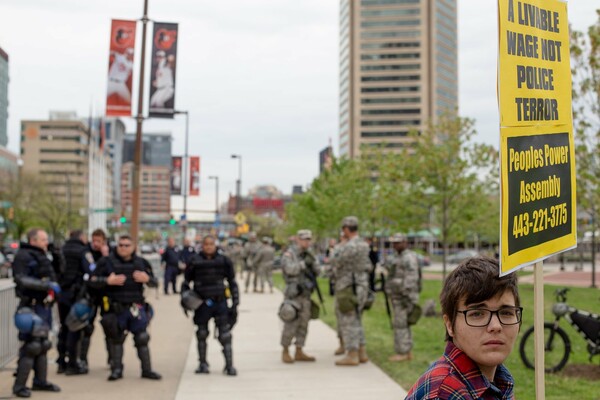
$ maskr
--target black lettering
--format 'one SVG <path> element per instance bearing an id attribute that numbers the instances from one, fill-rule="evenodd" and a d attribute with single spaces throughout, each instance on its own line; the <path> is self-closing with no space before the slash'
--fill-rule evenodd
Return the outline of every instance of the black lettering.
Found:
<path id="1" fill-rule="evenodd" d="M 508 9 L 508 21 L 510 22 L 514 22 L 514 15 L 513 0 L 509 0 Z"/>

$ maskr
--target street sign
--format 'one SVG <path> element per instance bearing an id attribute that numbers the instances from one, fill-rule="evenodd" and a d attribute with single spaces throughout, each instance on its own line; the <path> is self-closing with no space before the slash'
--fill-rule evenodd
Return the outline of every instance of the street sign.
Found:
<path id="1" fill-rule="evenodd" d="M 575 154 L 572 117 L 571 78 L 567 6 L 565 2 L 553 0 L 544 1 L 544 10 L 539 7 L 540 1 L 509 1 L 499 1 L 499 35 L 498 96 L 500 111 L 501 206 L 500 273 L 504 275 L 576 246 L 576 203 Z M 530 17 L 529 10 L 539 18 Z"/>
<path id="2" fill-rule="evenodd" d="M 13 204 L 11 202 L 7 201 L 0 201 L 0 208 L 9 208 L 13 206 Z"/>
<path id="3" fill-rule="evenodd" d="M 102 209 L 92 209 L 91 211 L 94 213 L 112 213 L 114 212 L 114 208 L 104 208 Z"/>
<path id="4" fill-rule="evenodd" d="M 242 225 L 246 223 L 246 217 L 242 212 L 238 212 L 234 217 L 234 221 L 239 225 Z"/>

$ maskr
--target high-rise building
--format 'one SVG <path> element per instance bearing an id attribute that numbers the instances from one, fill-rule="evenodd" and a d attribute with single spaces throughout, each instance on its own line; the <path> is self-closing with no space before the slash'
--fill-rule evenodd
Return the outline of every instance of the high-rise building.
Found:
<path id="1" fill-rule="evenodd" d="M 340 155 L 352 158 L 358 156 L 364 147 L 382 146 L 391 151 L 404 147 L 409 140 L 408 134 L 411 129 L 420 130 L 431 120 L 445 112 L 455 112 L 458 105 L 457 5 L 455 0 L 340 0 L 339 131 Z"/>
<path id="2" fill-rule="evenodd" d="M 91 230 L 98 228 L 106 229 L 107 214 L 104 210 L 112 207 L 112 163 L 107 153 L 102 150 L 94 129 L 90 130 L 86 124 L 77 118 L 76 113 L 52 112 L 48 121 L 21 121 L 21 157 L 23 161 L 22 173 L 40 176 L 47 182 L 51 193 L 68 207 L 72 213 L 83 211 L 88 215 L 87 228 Z"/>
<path id="3" fill-rule="evenodd" d="M 8 116 L 8 84 L 9 82 L 8 65 L 9 58 L 7 53 L 0 47 L 0 146 L 7 146 L 8 140 L 7 126 Z"/>
<path id="4" fill-rule="evenodd" d="M 148 165 L 142 165 L 140 172 L 140 221 L 142 225 L 147 224 L 165 223 L 169 222 L 171 205 L 170 202 L 170 167 L 160 165 L 156 166 Z M 129 219 L 132 206 L 132 184 L 134 163 L 130 161 L 123 164 L 122 170 L 121 189 L 122 197 L 123 215 Z"/>
<path id="5" fill-rule="evenodd" d="M 172 137 L 171 133 L 159 132 L 155 133 L 144 133 L 142 137 L 142 165 L 171 167 L 171 157 Z M 125 135 L 125 139 L 123 149 L 123 163 L 134 161 L 135 137 L 137 135 L 129 133 Z"/>

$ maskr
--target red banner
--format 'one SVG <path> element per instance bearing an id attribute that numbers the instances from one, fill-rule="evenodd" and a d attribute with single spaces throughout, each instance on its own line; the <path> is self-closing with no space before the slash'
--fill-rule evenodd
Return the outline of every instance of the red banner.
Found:
<path id="1" fill-rule="evenodd" d="M 171 191 L 171 195 L 182 195 L 182 181 L 183 177 L 182 172 L 182 157 L 178 156 L 174 156 L 172 159 L 171 178 L 170 183 Z"/>
<path id="2" fill-rule="evenodd" d="M 189 172 L 190 179 L 189 196 L 200 196 L 200 157 L 196 156 L 191 156 L 193 157 L 189 157 L 189 165 L 190 163 Z"/>
<path id="3" fill-rule="evenodd" d="M 112 20 L 109 64 L 107 88 L 106 111 L 106 116 L 131 116 L 132 90 L 132 72 L 134 64 L 136 21 L 116 20 Z"/>

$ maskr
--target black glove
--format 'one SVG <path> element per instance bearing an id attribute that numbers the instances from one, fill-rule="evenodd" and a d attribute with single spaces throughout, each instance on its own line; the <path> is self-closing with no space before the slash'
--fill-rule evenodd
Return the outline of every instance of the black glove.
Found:
<path id="1" fill-rule="evenodd" d="M 232 329 L 237 322 L 237 316 L 238 318 L 237 309 L 237 305 L 235 305 L 230 308 L 229 309 L 228 314 L 230 326 Z"/>

